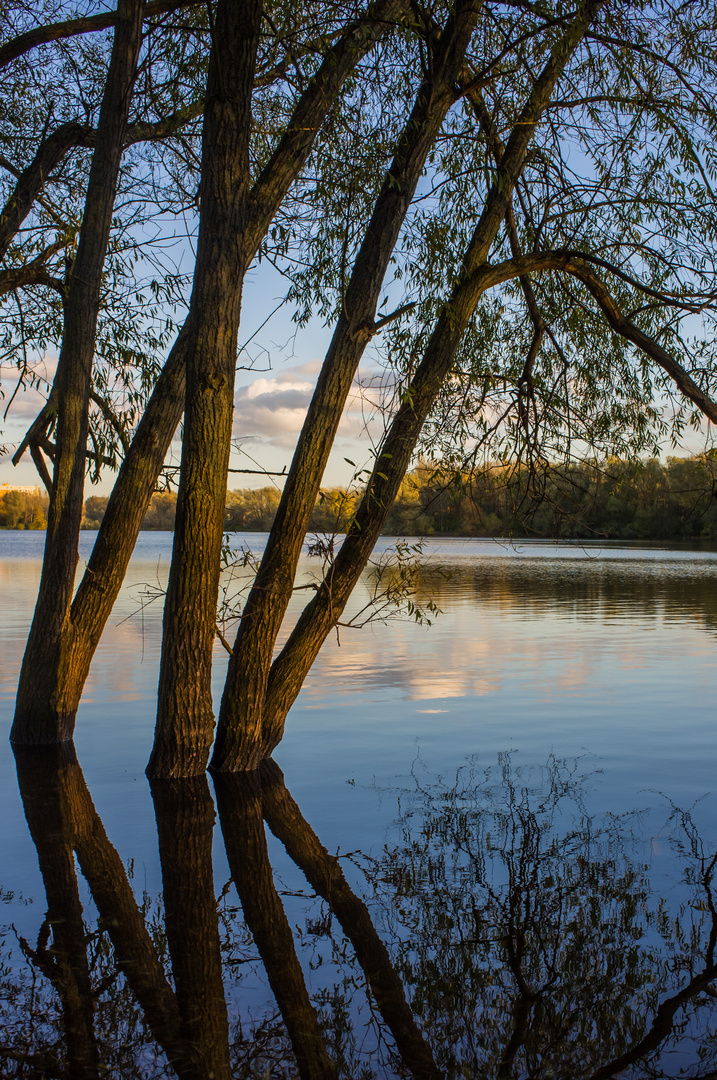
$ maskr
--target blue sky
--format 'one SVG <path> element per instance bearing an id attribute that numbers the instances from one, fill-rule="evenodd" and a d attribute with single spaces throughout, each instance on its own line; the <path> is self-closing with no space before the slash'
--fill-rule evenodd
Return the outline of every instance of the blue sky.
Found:
<path id="1" fill-rule="evenodd" d="M 239 336 L 240 354 L 236 378 L 234 434 L 235 444 L 230 464 L 232 468 L 281 470 L 290 464 L 293 451 L 332 330 L 313 318 L 305 328 L 296 327 L 286 306 L 275 312 L 287 284 L 267 263 L 250 271 L 245 285 L 242 320 Z M 345 412 L 324 482 L 326 486 L 349 484 L 355 469 L 344 460 L 349 457 L 359 468 L 372 462 L 371 449 L 384 427 L 375 407 L 380 395 L 374 384 L 381 370 L 367 352 Z M 1 423 L 2 441 L 14 448 L 41 408 L 43 399 L 38 391 L 20 388 L 6 420 Z M 12 484 L 35 484 L 40 481 L 28 453 L 17 468 L 10 463 L 11 453 L 0 459 L 0 481 Z M 231 474 L 229 488 L 258 487 L 280 480 L 248 474 Z M 1 383 L 6 405 L 17 386 L 17 373 L 5 366 Z M 56 357 L 49 354 L 39 362 L 37 370 L 48 385 L 54 376 Z M 110 471 L 99 485 L 87 485 L 87 495 L 109 493 L 115 476 Z M 178 465 L 181 450 L 178 438 L 174 441 L 169 460 Z"/>

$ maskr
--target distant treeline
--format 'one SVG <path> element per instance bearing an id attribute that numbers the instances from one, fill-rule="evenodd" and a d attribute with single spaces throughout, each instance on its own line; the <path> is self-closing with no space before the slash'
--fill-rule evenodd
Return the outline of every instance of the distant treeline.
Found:
<path id="1" fill-rule="evenodd" d="M 706 456 L 630 463 L 615 461 L 594 465 L 549 467 L 537 475 L 511 465 L 495 466 L 474 474 L 447 476 L 423 465 L 406 476 L 383 531 L 388 535 L 537 536 L 572 538 L 603 537 L 617 539 L 717 538 L 717 462 Z M 281 494 L 274 486 L 228 492 L 225 521 L 226 531 L 266 531 L 271 527 Z M 335 488 L 320 493 L 310 522 L 310 530 L 319 533 L 342 533 L 362 493 Z M 155 494 L 143 528 L 172 529 L 176 499 L 175 493 Z M 97 527 L 106 499 L 87 500 L 86 527 Z"/>
<path id="2" fill-rule="evenodd" d="M 407 476 L 386 523 L 385 534 L 394 535 L 530 536 L 571 539 L 605 538 L 610 539 L 717 539 L 717 459 L 703 455 L 692 458 L 669 457 L 665 462 L 654 459 L 630 464 L 615 460 L 592 465 L 548 466 L 536 473 L 509 464 L 491 467 L 465 476 L 458 474 L 449 478 L 423 466 Z"/>
<path id="3" fill-rule="evenodd" d="M 247 489 L 228 492 L 225 517 L 225 527 L 227 531 L 268 531 L 272 525 L 280 499 L 280 491 L 273 486 L 259 489 Z M 356 499 L 340 489 L 321 493 L 311 520 L 311 530 L 318 532 L 328 532 L 341 531 L 348 521 Z M 176 492 L 162 492 L 154 494 L 141 528 L 148 530 L 173 530 L 176 507 Z M 86 500 L 82 527 L 86 529 L 97 529 L 101 523 L 108 501 L 106 497 L 94 496 Z"/>
<path id="4" fill-rule="evenodd" d="M 47 520 L 48 497 L 35 493 L 9 490 L 0 493 L 0 528 L 11 529 L 46 529 Z"/>
<path id="5" fill-rule="evenodd" d="M 704 456 L 645 461 L 636 465 L 615 461 L 594 465 L 547 467 L 538 474 L 510 465 L 495 466 L 470 475 L 455 474 L 449 477 L 423 465 L 407 475 L 383 531 L 389 535 L 534 536 L 573 538 L 599 537 L 621 539 L 717 538 L 717 460 Z M 281 494 L 275 487 L 230 491 L 227 495 L 225 525 L 226 531 L 266 531 L 271 527 Z M 309 526 L 316 533 L 340 533 L 347 526 L 361 493 L 336 488 L 321 492 Z M 0 528 L 45 528 L 48 498 L 11 490 L 0 497 Z M 174 524 L 176 493 L 155 492 L 143 523 L 144 530 L 171 530 Z M 94 495 L 86 500 L 83 528 L 99 528 L 108 498 Z"/>

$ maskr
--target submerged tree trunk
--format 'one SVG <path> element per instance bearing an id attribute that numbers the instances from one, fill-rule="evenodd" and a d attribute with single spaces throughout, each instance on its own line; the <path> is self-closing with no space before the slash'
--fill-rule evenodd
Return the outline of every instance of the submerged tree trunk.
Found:
<path id="1" fill-rule="evenodd" d="M 274 640 L 256 642 L 268 677 L 250 688 L 260 699 L 242 712 L 246 692 L 227 681 L 212 767 L 227 771 L 254 768 L 271 753 L 282 737 L 286 715 L 328 634 L 340 618 L 350 595 L 368 561 L 412 457 L 425 420 L 449 372 L 462 337 L 486 286 L 479 273 L 486 263 L 525 160 L 524 156 L 557 82 L 604 0 L 589 0 L 556 44 L 515 125 L 464 259 L 458 283 L 438 319 L 421 362 L 383 442 L 363 498 L 343 545 L 315 597 L 306 607 L 282 651 L 269 670 Z M 280 534 L 275 543 L 280 548 Z"/>
<path id="2" fill-rule="evenodd" d="M 429 153 L 456 98 L 455 87 L 477 21 L 480 0 L 459 0 L 439 39 L 430 77 L 423 82 L 384 182 L 354 266 L 339 319 L 310 404 L 257 576 L 244 609 L 227 674 L 212 765 L 217 771 L 255 768 L 263 756 L 262 737 L 263 707 L 273 648 L 291 596 L 300 552 L 324 472 L 359 362 L 375 329 L 374 321 L 385 274 Z"/>
<path id="3" fill-rule="evenodd" d="M 246 201 L 249 189 L 249 143 L 252 92 L 262 10 L 260 0 L 236 6 L 227 1 L 218 4 L 208 75 L 202 146 L 202 201 L 194 281 L 187 330 L 186 402 L 182 458 L 171 567 L 165 604 L 156 732 L 148 773 L 153 776 L 188 776 L 205 771 L 213 733 L 211 662 L 216 623 L 216 606 L 231 437 L 237 340 L 245 264 Z"/>
<path id="4" fill-rule="evenodd" d="M 80 237 L 65 304 L 63 341 L 53 392 L 57 413 L 56 452 L 40 590 L 22 667 L 11 739 L 15 744 L 54 743 L 71 739 L 75 716 L 56 703 L 57 671 L 65 667 L 64 631 L 68 621 L 78 555 L 78 543 L 82 512 L 92 366 L 103 269 L 110 233 L 117 183 L 141 39 L 143 0 L 119 0 L 112 55 L 101 107 L 95 152 L 92 161 Z"/>
<path id="5" fill-rule="evenodd" d="M 114 486 L 88 564 L 67 617 L 61 624 L 56 648 L 42 654 L 42 681 L 33 688 L 34 712 L 24 724 L 29 737 L 34 715 L 46 715 L 47 741 L 52 741 L 53 724 L 62 728 L 62 738 L 71 738 L 77 709 L 97 645 L 122 584 L 142 522 L 184 408 L 189 322 L 178 336 L 151 395 Z M 298 101 L 284 134 L 249 193 L 244 255 L 244 273 L 253 260 L 280 205 L 305 164 L 318 133 L 347 79 L 360 61 L 408 10 L 408 0 L 381 0 L 350 24 L 327 52 L 325 58 Z"/>

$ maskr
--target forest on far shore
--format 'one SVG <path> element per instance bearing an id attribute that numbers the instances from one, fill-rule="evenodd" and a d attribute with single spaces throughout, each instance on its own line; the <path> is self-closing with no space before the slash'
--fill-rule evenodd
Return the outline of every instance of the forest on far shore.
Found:
<path id="1" fill-rule="evenodd" d="M 511 464 L 490 466 L 478 472 L 450 474 L 423 464 L 407 475 L 386 522 L 384 535 L 422 535 L 490 537 L 529 536 L 570 539 L 717 539 L 717 459 L 710 454 L 687 458 L 650 459 L 637 464 L 612 461 L 597 465 L 547 466 L 538 475 Z M 277 486 L 228 491 L 225 515 L 225 531 L 269 531 L 281 496 Z M 309 528 L 317 533 L 343 533 L 363 490 L 324 489 L 317 500 Z M 0 496 L 0 529 L 45 529 L 48 497 L 10 490 Z M 155 492 L 142 526 L 146 530 L 171 530 L 174 524 L 176 492 Z M 82 528 L 98 529 L 109 501 L 102 495 L 86 499 Z"/>

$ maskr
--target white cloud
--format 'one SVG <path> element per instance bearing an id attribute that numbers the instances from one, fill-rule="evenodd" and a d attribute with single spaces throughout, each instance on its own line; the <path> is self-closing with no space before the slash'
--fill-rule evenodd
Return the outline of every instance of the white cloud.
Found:
<path id="1" fill-rule="evenodd" d="M 33 367 L 37 387 L 30 385 L 31 381 L 27 375 L 23 380 L 18 369 L 6 365 L 0 368 L 0 418 L 9 407 L 7 419 L 1 420 L 3 431 L 7 432 L 13 425 L 13 421 L 18 421 L 18 427 L 26 428 L 26 421 L 34 419 L 46 400 L 50 382 L 54 378 L 57 362 L 55 358 L 46 358 Z"/>
<path id="2" fill-rule="evenodd" d="M 269 376 L 265 375 L 237 389 L 235 399 L 234 438 L 241 440 L 256 440 L 268 446 L 293 449 L 304 421 L 314 388 L 316 378 L 321 368 L 321 361 L 316 360 L 296 368 Z M 382 420 L 377 408 L 383 393 L 380 386 L 371 384 L 368 372 L 360 372 L 349 396 L 337 436 L 337 450 L 357 449 L 359 442 L 366 452 L 382 431 Z"/>
<path id="3" fill-rule="evenodd" d="M 238 439 L 259 439 L 264 442 L 285 448 L 293 447 L 303 422 L 313 389 L 312 383 L 286 373 L 272 378 L 261 378 L 247 386 L 239 387 L 235 396 L 234 437 Z"/>

